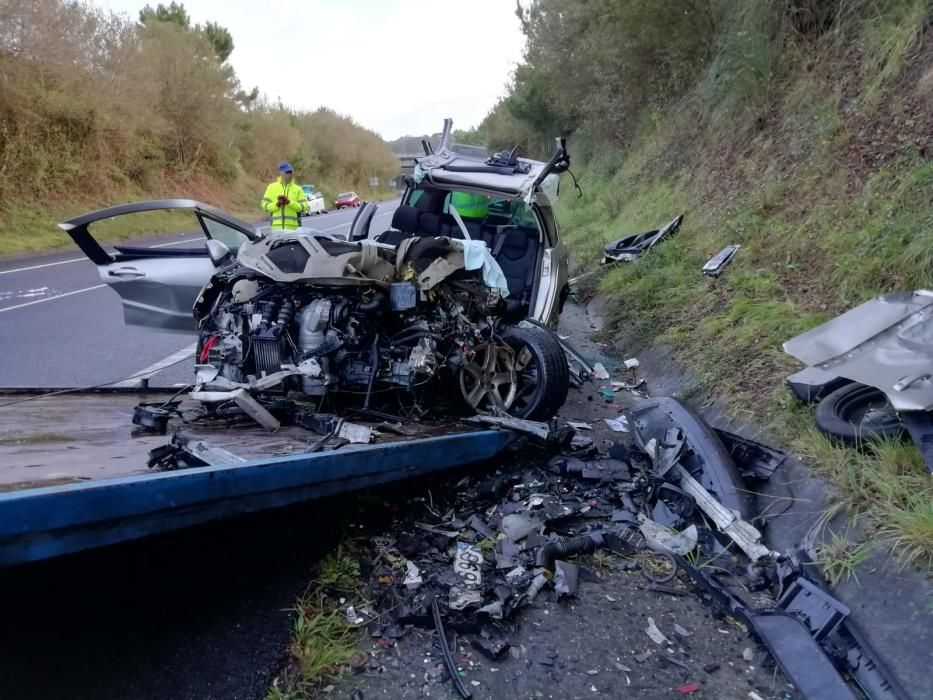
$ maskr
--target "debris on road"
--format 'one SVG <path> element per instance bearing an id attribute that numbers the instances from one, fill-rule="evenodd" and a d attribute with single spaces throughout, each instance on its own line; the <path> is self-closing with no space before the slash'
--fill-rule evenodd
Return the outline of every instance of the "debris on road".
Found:
<path id="1" fill-rule="evenodd" d="M 629 432 L 628 421 L 625 416 L 620 416 L 618 419 L 612 419 L 608 418 L 604 419 L 609 428 L 615 432 Z"/>
<path id="2" fill-rule="evenodd" d="M 599 380 L 607 380 L 610 378 L 610 374 L 602 363 L 598 362 L 593 364 L 593 378 Z"/>
<path id="3" fill-rule="evenodd" d="M 368 583 L 364 596 L 377 611 L 367 628 L 378 661 L 381 649 L 394 646 L 409 626 L 444 626 L 464 637 L 449 649 L 471 649 L 497 664 L 525 656 L 543 667 L 555 666 L 556 655 L 543 648 L 523 651 L 517 636 L 520 611 L 567 601 L 580 602 L 598 575 L 603 550 L 624 558 L 619 571 L 640 570 L 650 582 L 648 589 L 663 597 L 699 596 L 760 637 L 809 700 L 824 697 L 814 693 L 806 678 L 837 667 L 852 672 L 839 649 L 857 649 L 871 666 L 878 659 L 857 644 L 823 647 L 824 641 L 849 629 L 848 611 L 809 579 L 796 559 L 768 549 L 749 520 L 755 513 L 741 475 L 768 476 L 781 465 L 770 452 L 757 453 L 758 442 L 736 443 L 735 457 L 751 459 L 750 464 L 737 465 L 712 428 L 673 398 L 645 400 L 627 412 L 632 434 L 609 432 L 619 437 L 601 450 L 554 441 L 557 424 L 532 424 L 510 418 L 476 418 L 512 429 L 518 427 L 542 450 L 489 474 L 463 477 L 451 492 L 431 498 L 430 508 L 403 508 L 391 534 L 370 541 L 373 558 L 361 564 Z M 695 687 L 688 675 L 701 667 L 676 649 L 699 632 L 651 611 L 644 632 L 661 650 L 656 660 L 684 672 L 682 689 Z M 786 653 L 780 638 L 791 631 L 783 620 L 793 621 L 796 641 L 806 654 Z M 465 691 L 470 669 L 450 667 L 446 676 Z M 888 678 L 882 666 L 873 665 L 858 683 Z M 633 649 L 632 658 L 642 665 L 652 656 Z M 832 684 L 846 687 L 842 676 L 834 670 Z M 713 673 L 720 665 L 705 663 L 706 674 Z M 690 562 L 705 562 L 702 569 Z"/>
<path id="4" fill-rule="evenodd" d="M 246 460 L 222 448 L 211 445 L 203 440 L 193 441 L 187 437 L 176 433 L 168 444 L 153 449 L 149 453 L 148 467 L 166 470 L 174 470 L 185 467 L 216 466 L 235 464 Z"/>

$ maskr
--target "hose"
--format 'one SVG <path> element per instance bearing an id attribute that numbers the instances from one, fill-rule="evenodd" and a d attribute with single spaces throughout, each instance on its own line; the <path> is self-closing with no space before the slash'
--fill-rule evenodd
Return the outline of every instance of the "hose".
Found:
<path id="1" fill-rule="evenodd" d="M 602 534 L 590 534 L 546 543 L 537 551 L 536 566 L 542 567 L 548 571 L 554 571 L 555 560 L 581 554 L 590 554 L 603 545 Z"/>
<path id="2" fill-rule="evenodd" d="M 357 306 L 358 311 L 364 312 L 366 313 L 378 311 L 384 306 L 385 300 L 385 295 L 381 291 L 377 291 L 369 302 L 362 302 Z"/>

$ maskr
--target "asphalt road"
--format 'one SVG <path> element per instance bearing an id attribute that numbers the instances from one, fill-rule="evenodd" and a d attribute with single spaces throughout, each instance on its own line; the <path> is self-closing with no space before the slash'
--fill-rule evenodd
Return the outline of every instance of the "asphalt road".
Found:
<path id="1" fill-rule="evenodd" d="M 118 295 L 103 284 L 95 266 L 74 246 L 61 252 L 0 260 L 0 387 L 85 387 L 118 382 L 129 377 L 151 372 L 150 385 L 167 386 L 191 382 L 193 360 L 186 359 L 193 351 L 196 338 L 125 327 Z M 345 235 L 358 209 L 348 209 L 316 216 L 306 221 L 306 225 L 336 235 Z M 154 247 L 191 246 L 203 240 L 203 236 L 190 232 L 136 241 L 132 244 Z M 374 231 L 387 229 L 399 200 L 381 203 L 372 224 Z"/>

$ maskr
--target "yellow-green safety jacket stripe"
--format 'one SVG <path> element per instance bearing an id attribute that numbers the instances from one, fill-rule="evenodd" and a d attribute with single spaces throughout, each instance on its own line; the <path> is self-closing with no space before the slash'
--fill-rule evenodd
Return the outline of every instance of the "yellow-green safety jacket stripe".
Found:
<path id="1" fill-rule="evenodd" d="M 300 215 L 309 211 L 306 195 L 301 187 L 293 181 L 286 184 L 282 183 L 281 176 L 276 181 L 269 184 L 260 203 L 263 210 L 271 215 L 271 224 L 273 228 L 288 229 L 296 229 L 300 223 Z M 277 204 L 277 198 L 283 195 L 289 199 L 289 203 L 282 207 Z"/>

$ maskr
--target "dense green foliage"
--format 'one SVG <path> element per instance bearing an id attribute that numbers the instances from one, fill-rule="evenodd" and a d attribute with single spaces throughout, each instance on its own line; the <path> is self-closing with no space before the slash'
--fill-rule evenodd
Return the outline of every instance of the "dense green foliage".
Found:
<path id="1" fill-rule="evenodd" d="M 798 366 L 781 351 L 781 342 L 880 292 L 933 286 L 933 3 L 926 0 L 535 0 L 518 8 L 528 42 L 524 62 L 516 71 L 508 94 L 473 134 L 495 148 L 520 144 L 532 155 L 547 156 L 555 135 L 567 134 L 584 195 L 565 194 L 559 206 L 563 229 L 581 269 L 595 269 L 604 243 L 627 234 L 653 228 L 683 211 L 686 220 L 680 233 L 639 261 L 602 272 L 587 281 L 611 300 L 609 336 L 629 353 L 660 343 L 670 345 L 698 380 L 697 392 L 730 397 L 735 411 L 750 412 L 832 475 L 851 505 L 869 513 L 914 559 L 933 558 L 933 491 L 899 486 L 930 483 L 916 452 L 879 451 L 873 470 L 852 451 L 835 450 L 816 438 L 787 395 L 781 380 Z M 720 280 L 709 280 L 698 271 L 710 256 L 731 242 L 743 248 Z"/>
<path id="2" fill-rule="evenodd" d="M 145 6 L 139 22 L 70 0 L 36 0 L 28 3 L 0 0 L 0 216 L 16 234 L 6 234 L 0 252 L 17 249 L 13 235 L 26 247 L 25 222 L 17 220 L 24 202 L 40 197 L 49 216 L 78 207 L 101 205 L 139 196 L 198 195 L 226 207 L 238 204 L 237 191 L 250 203 L 261 194 L 260 183 L 275 176 L 275 164 L 286 158 L 295 163 L 302 181 L 318 184 L 330 195 L 339 190 L 363 188 L 373 174 L 388 182 L 397 172 L 397 160 L 378 136 L 326 108 L 307 114 L 262 101 L 257 90 L 243 90 L 227 60 L 235 45 L 228 31 L 217 24 L 193 25 L 182 4 Z"/>

